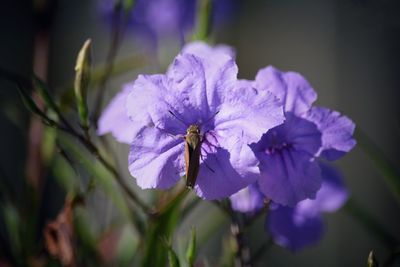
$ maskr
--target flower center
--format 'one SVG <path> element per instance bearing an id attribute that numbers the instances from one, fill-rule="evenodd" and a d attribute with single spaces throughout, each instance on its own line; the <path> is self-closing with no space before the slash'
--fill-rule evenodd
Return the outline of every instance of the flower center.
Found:
<path id="1" fill-rule="evenodd" d="M 281 135 L 275 130 L 274 130 L 269 133 L 268 143 L 265 150 L 265 153 L 271 155 L 271 154 L 282 153 L 282 151 L 286 150 L 287 149 L 291 149 L 293 146 L 292 142 L 289 142 Z"/>

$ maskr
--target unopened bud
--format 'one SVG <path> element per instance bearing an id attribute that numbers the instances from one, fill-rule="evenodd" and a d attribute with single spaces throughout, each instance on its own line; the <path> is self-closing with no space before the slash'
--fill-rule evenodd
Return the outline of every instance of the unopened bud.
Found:
<path id="1" fill-rule="evenodd" d="M 85 41 L 85 42 L 78 55 L 75 68 L 76 73 L 75 78 L 74 88 L 75 90 L 75 94 L 79 116 L 82 127 L 87 128 L 89 127 L 89 117 L 87 105 L 86 100 L 87 92 L 90 80 L 91 69 L 91 40 L 89 39 Z"/>

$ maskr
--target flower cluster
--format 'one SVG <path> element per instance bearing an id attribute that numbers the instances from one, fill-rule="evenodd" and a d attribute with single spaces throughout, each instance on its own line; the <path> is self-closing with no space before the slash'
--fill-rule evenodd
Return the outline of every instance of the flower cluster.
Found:
<path id="1" fill-rule="evenodd" d="M 259 166 L 261 175 L 256 183 L 230 197 L 233 209 L 242 212 L 254 213 L 263 206 L 265 199 L 272 201 L 271 210 L 267 222 L 268 228 L 273 235 L 275 242 L 283 246 L 296 250 L 316 242 L 322 234 L 322 223 L 319 215 L 319 211 L 333 211 L 341 207 L 347 197 L 347 192 L 337 173 L 321 163 L 321 159 L 330 160 L 336 160 L 352 149 L 355 145 L 355 141 L 352 136 L 356 125 L 348 118 L 335 111 L 320 107 L 312 107 L 312 103 L 316 100 L 317 95 L 307 81 L 299 73 L 290 72 L 284 73 L 272 67 L 267 67 L 258 72 L 255 81 L 251 81 L 254 88 L 261 91 L 265 90 L 273 92 L 280 100 L 283 105 L 285 116 L 285 122 L 271 129 L 263 135 L 259 142 L 250 145 L 260 162 Z M 324 203 L 333 203 L 331 208 L 324 208 Z"/>
<path id="2" fill-rule="evenodd" d="M 261 69 L 253 81 L 237 79 L 238 68 L 235 62 L 233 49 L 226 46 L 211 47 L 201 42 L 195 42 L 186 45 L 170 66 L 166 74 L 141 75 L 133 82 L 126 85 L 107 107 L 100 119 L 98 133 L 103 134 L 111 132 L 118 141 L 130 144 L 129 170 L 141 188 L 152 188 L 167 189 L 174 185 L 187 171 L 191 156 L 187 130 L 193 126 L 198 130 L 200 152 L 194 177 L 194 188 L 197 195 L 205 199 L 218 199 L 230 197 L 233 209 L 242 212 L 255 212 L 264 206 L 265 199 L 272 202 L 267 224 L 277 243 L 295 249 L 315 241 L 322 231 L 320 212 L 336 210 L 348 197 L 337 173 L 329 167 L 321 163 L 321 159 L 336 160 L 352 149 L 356 143 L 352 136 L 355 125 L 351 120 L 335 111 L 311 106 L 318 96 L 310 85 L 300 74 L 292 72 L 282 72 L 272 67 Z M 311 238 L 302 243 L 295 240 L 305 234 Z M 310 229 L 317 231 L 312 235 Z"/>
<path id="3" fill-rule="evenodd" d="M 185 144 L 184 135 L 191 124 L 199 126 L 201 138 L 201 153 L 199 161 L 199 171 L 194 189 L 199 196 L 206 199 L 220 199 L 229 196 L 257 180 L 260 174 L 258 166 L 259 161 L 249 145 L 258 141 L 264 133 L 285 121 L 282 106 L 274 95 L 266 90 L 261 92 L 253 89 L 250 84 L 238 81 L 237 76 L 238 69 L 233 57 L 232 49 L 222 46 L 212 48 L 202 42 L 194 42 L 184 47 L 164 75 L 140 75 L 134 83 L 128 84 L 120 94 L 115 98 L 104 112 L 99 122 L 99 134 L 112 132 L 118 140 L 130 143 L 129 170 L 141 188 L 153 188 L 168 189 L 180 180 L 185 170 L 184 154 Z"/>

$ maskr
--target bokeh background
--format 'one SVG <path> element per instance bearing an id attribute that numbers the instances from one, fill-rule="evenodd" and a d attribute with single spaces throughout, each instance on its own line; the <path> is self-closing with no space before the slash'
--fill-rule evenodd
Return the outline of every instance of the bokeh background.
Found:
<path id="1" fill-rule="evenodd" d="M 240 2 L 233 21 L 218 28 L 213 34 L 214 42 L 230 44 L 236 49 L 241 78 L 253 79 L 259 69 L 269 64 L 284 70 L 292 70 L 302 73 L 318 92 L 318 105 L 329 107 L 349 116 L 382 150 L 398 168 L 400 160 L 400 27 L 400 2 L 395 0 L 303 0 L 299 1 L 283 0 L 246 0 Z M 60 0 L 55 3 L 50 15 L 52 22 L 49 31 L 47 79 L 55 94 L 62 92 L 73 79 L 76 55 L 85 39 L 92 38 L 94 66 L 105 61 L 110 38 L 110 27 L 98 13 L 96 1 Z M 259 266 L 365 266 L 369 250 L 374 249 L 378 257 L 385 258 L 390 251 L 383 243 L 344 211 L 325 215 L 326 225 L 326 235 L 318 245 L 293 253 L 274 245 L 263 254 Z M 27 153 L 29 114 L 19 99 L 15 86 L 0 80 L 0 178 L 2 183 L 17 200 L 21 198 Z M 400 239 L 400 209 L 379 172 L 361 148 L 357 147 L 337 164 L 342 171 L 353 198 L 377 219 L 395 238 Z M 29 77 L 32 71 L 35 31 L 38 24 L 34 6 L 30 1 L 14 0 L 1 0 L 0 5 L 0 67 Z M 224 236 L 229 232 L 229 223 L 214 206 L 208 203 L 201 203 L 178 230 L 177 236 L 186 235 L 193 224 L 204 233 L 210 232 L 208 225 L 216 225 L 216 232 L 205 237 L 205 245 L 199 252 L 201 257 L 208 257 L 211 265 L 215 262 Z M 64 190 L 49 174 L 44 185 L 42 205 L 39 210 L 41 220 L 37 232 L 38 240 L 44 223 L 55 216 L 64 202 Z M 99 192 L 90 199 L 88 205 L 93 208 L 93 228 L 103 229 L 118 217 L 112 204 Z M 135 79 L 138 73 L 157 71 L 154 67 L 148 65 L 112 78 L 107 87 L 105 104 L 120 88 L 121 84 Z M 128 31 L 118 54 L 118 58 L 145 53 L 143 48 Z M 128 147 L 112 142 L 122 169 L 130 183 L 136 183 L 128 176 L 126 158 Z M 251 230 L 249 239 L 255 249 L 264 239 L 263 218 Z M 176 46 L 166 45 L 163 51 L 159 51 L 162 71 L 180 49 Z M 10 250 L 5 246 L 7 231 L 2 221 L 0 225 L 2 240 L 0 255 Z M 177 246 L 183 246 L 177 237 Z"/>

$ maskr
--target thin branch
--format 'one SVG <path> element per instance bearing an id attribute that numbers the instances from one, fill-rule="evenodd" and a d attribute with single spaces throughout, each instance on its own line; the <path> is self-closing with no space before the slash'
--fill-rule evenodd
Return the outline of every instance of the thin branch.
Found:
<path id="1" fill-rule="evenodd" d="M 122 5 L 115 9 L 113 14 L 112 29 L 112 34 L 110 46 L 107 54 L 105 67 L 104 72 L 99 82 L 98 91 L 94 105 L 93 121 L 97 129 L 97 124 L 98 118 L 100 114 L 104 96 L 105 91 L 108 80 L 112 73 L 114 68 L 114 63 L 120 46 L 127 21 L 129 15 L 125 12 L 122 12 Z"/>

